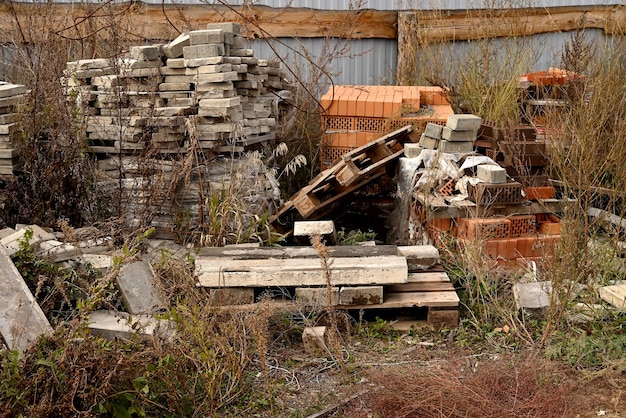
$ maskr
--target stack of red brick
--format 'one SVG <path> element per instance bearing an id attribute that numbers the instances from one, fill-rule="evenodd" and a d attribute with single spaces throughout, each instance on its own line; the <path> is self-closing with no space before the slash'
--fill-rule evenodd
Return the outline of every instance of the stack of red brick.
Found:
<path id="1" fill-rule="evenodd" d="M 487 256 L 496 261 L 505 263 L 511 261 L 521 262 L 528 261 L 538 261 L 551 251 L 560 240 L 560 219 L 554 215 L 545 213 L 536 214 L 503 216 L 488 218 L 465 218 L 423 219 L 430 239 L 437 245 L 447 245 L 453 237 L 460 246 L 465 245 L 470 242 L 480 245 Z"/>

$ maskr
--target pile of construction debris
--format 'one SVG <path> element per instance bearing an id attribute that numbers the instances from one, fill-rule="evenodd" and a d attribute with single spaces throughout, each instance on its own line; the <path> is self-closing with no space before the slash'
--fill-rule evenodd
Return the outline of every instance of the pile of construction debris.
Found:
<path id="1" fill-rule="evenodd" d="M 171 337 L 172 325 L 167 321 L 155 319 L 154 314 L 170 309 L 151 264 L 159 259 L 164 252 L 177 259 L 194 259 L 197 285 L 207 288 L 207 302 L 225 309 L 254 309 L 254 304 L 264 295 L 280 295 L 277 304 L 286 308 L 315 309 L 331 305 L 344 310 L 419 309 L 415 314 L 435 325 L 457 326 L 459 299 L 446 273 L 440 268 L 438 251 L 433 246 L 327 246 L 329 259 L 325 268 L 321 260 L 325 257 L 311 246 L 265 248 L 252 245 L 203 248 L 199 250 L 181 246 L 169 240 L 146 239 L 145 251 L 119 266 L 114 266 L 114 256 L 120 252 L 113 244 L 112 238 L 101 234 L 94 228 L 72 229 L 70 235 L 33 225 L 18 225 L 16 229 L 6 228 L 0 231 L 0 277 L 4 300 L 0 305 L 0 330 L 8 348 L 23 351 L 40 335 L 52 332 L 51 325 L 11 259 L 27 241 L 36 256 L 65 268 L 76 268 L 83 266 L 98 270 L 104 275 L 115 273 L 115 283 L 125 312 L 99 311 L 89 313 L 88 326 L 92 332 L 110 338 L 127 338 L 135 332 Z M 300 234 L 308 241 L 310 236 L 321 233 L 330 243 L 336 232 L 332 222 L 303 223 Z M 326 300 L 330 289 L 331 301 Z"/>

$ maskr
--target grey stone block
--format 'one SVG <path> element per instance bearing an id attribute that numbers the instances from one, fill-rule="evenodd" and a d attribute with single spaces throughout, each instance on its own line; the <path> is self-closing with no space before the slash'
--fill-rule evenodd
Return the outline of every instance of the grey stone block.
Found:
<path id="1" fill-rule="evenodd" d="M 424 134 L 422 134 L 418 145 L 423 148 L 426 149 L 431 149 L 433 150 L 438 148 L 439 146 L 439 140 L 432 138 L 429 137 Z"/>
<path id="2" fill-rule="evenodd" d="M 159 310 L 168 307 L 166 303 L 156 280 L 154 272 L 150 264 L 143 261 L 136 261 L 122 267 L 117 277 L 116 282 L 121 294 L 124 305 L 128 312 L 132 314 L 140 314 L 153 313 Z"/>
<path id="3" fill-rule="evenodd" d="M 409 272 L 413 271 L 426 270 L 439 263 L 440 259 L 439 251 L 433 245 L 417 245 L 415 246 L 399 246 L 397 249 L 397 255 L 402 256 L 406 258 Z"/>
<path id="4" fill-rule="evenodd" d="M 0 246 L 0 291 L 0 332 L 9 349 L 22 353 L 42 335 L 51 334 L 53 330 L 43 312 L 17 269 L 2 246 Z"/>
<path id="5" fill-rule="evenodd" d="M 195 76 L 195 81 L 198 83 L 203 83 L 207 82 L 212 83 L 218 83 L 230 81 L 234 81 L 238 80 L 238 75 L 235 71 L 226 72 L 209 74 L 200 74 Z"/>
<path id="6" fill-rule="evenodd" d="M 495 165 L 487 164 L 482 164 L 477 167 L 477 177 L 487 183 L 498 184 L 507 183 L 507 174 L 505 169 L 501 167 Z"/>
<path id="7" fill-rule="evenodd" d="M 308 306 L 321 307 L 328 306 L 328 293 L 327 288 L 323 287 L 314 288 L 312 287 L 304 287 L 302 288 L 296 288 L 295 292 L 296 300 L 303 303 Z M 333 307 L 339 304 L 339 288 L 335 287 L 331 287 L 331 303 Z"/>
<path id="8" fill-rule="evenodd" d="M 337 240 L 337 236 L 335 226 L 333 220 L 327 220 L 323 221 L 298 221 L 294 223 L 293 237 L 304 245 L 310 245 L 310 237 L 314 235 L 319 234 L 323 240 L 332 245 L 336 244 Z"/>
<path id="9" fill-rule="evenodd" d="M 414 158 L 420 155 L 422 151 L 424 148 L 419 145 L 420 144 L 411 143 L 408 143 L 404 144 L 404 153 L 405 157 L 410 158 Z"/>
<path id="10" fill-rule="evenodd" d="M 161 45 L 149 45 L 147 46 L 132 46 L 130 49 L 130 54 L 131 58 L 140 61 L 154 61 L 159 59 L 161 55 Z"/>
<path id="11" fill-rule="evenodd" d="M 195 45 L 187 46 L 183 48 L 183 55 L 185 59 L 199 59 L 206 58 L 224 56 L 224 44 L 205 44 L 203 45 Z"/>
<path id="12" fill-rule="evenodd" d="M 433 123 L 427 123 L 427 124 L 424 131 L 424 135 L 431 138 L 436 139 L 441 139 L 442 129 L 443 131 L 443 126 Z"/>
<path id="13" fill-rule="evenodd" d="M 479 117 L 474 115 L 466 114 L 454 114 L 448 116 L 447 122 L 446 126 L 454 130 L 477 130 L 481 127 L 482 119 Z"/>
<path id="14" fill-rule="evenodd" d="M 150 315 L 130 315 L 127 313 L 101 310 L 90 313 L 87 325 L 92 333 L 111 340 L 118 339 L 131 339 L 136 333 L 168 340 L 172 339 L 176 333 L 175 325 L 172 321 L 156 319 Z"/>
<path id="15" fill-rule="evenodd" d="M 208 23 L 206 27 L 207 30 L 215 30 L 220 29 L 224 31 L 224 32 L 228 32 L 232 33 L 236 35 L 240 35 L 241 33 L 240 25 L 238 23 L 230 22 L 222 22 L 218 23 Z"/>
<path id="16" fill-rule="evenodd" d="M 465 142 L 474 141 L 477 136 L 477 130 L 454 130 L 448 127 L 443 127 L 441 137 L 445 140 L 450 141 Z"/>
<path id="17" fill-rule="evenodd" d="M 455 142 L 443 140 L 439 142 L 439 148 L 442 152 L 447 153 L 468 153 L 473 152 L 474 146 L 474 142 Z"/>
<path id="18" fill-rule="evenodd" d="M 28 90 L 26 86 L 7 83 L 5 84 L 0 84 L 0 98 L 9 97 L 25 94 Z"/>
<path id="19" fill-rule="evenodd" d="M 201 30 L 193 31 L 189 32 L 190 45 L 218 44 L 224 44 L 224 31 L 220 29 L 212 29 L 210 30 Z"/>
<path id="20" fill-rule="evenodd" d="M 190 45 L 190 38 L 189 34 L 181 34 L 176 38 L 172 41 L 164 46 L 163 49 L 164 54 L 167 58 L 174 59 L 183 56 L 183 48 Z M 168 65 L 170 65 L 169 60 L 168 61 Z"/>

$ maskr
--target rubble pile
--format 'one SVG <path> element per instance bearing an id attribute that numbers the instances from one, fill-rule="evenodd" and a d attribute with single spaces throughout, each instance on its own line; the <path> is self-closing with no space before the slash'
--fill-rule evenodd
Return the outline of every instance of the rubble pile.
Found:
<path id="1" fill-rule="evenodd" d="M 533 135 L 523 135 L 528 128 L 513 129 L 513 141 L 510 135 L 504 136 L 505 140 L 493 142 L 493 148 L 485 148 L 485 126 L 479 117 L 472 115 L 450 115 L 445 127 L 428 123 L 420 141 L 420 153 L 410 150 L 411 158 L 401 158 L 398 169 L 398 190 L 396 207 L 391 216 L 393 226 L 388 241 L 399 244 L 432 242 L 440 245 L 445 244 L 447 236 L 453 236 L 463 245 L 473 242 L 479 243 L 488 257 L 499 263 L 538 261 L 560 240 L 560 225 L 558 215 L 564 209 L 564 200 L 555 198 L 555 188 L 546 184 L 545 175 L 537 173 L 546 165 L 545 154 L 539 153 L 533 159 L 534 146 L 540 146 Z M 515 167 L 533 168 L 533 164 L 537 166 L 532 176 L 521 175 L 510 170 Z M 500 135 L 496 127 L 489 127 L 496 137 Z M 518 164 L 508 163 L 517 158 Z M 517 147 L 514 152 L 512 144 Z"/>
<path id="2" fill-rule="evenodd" d="M 159 234 L 168 235 L 182 217 L 197 221 L 205 198 L 224 189 L 224 167 L 228 167 L 233 178 L 240 176 L 246 186 L 254 186 L 245 195 L 254 197 L 254 206 L 261 210 L 269 209 L 278 195 L 276 183 L 259 159 L 240 161 L 242 153 L 275 139 L 274 126 L 284 99 L 291 95 L 278 63 L 256 58 L 252 49 L 246 49 L 238 23 L 210 23 L 206 29 L 185 33 L 166 45 L 131 46 L 128 56 L 118 59 L 97 59 L 68 62 L 66 73 L 68 97 L 77 100 L 86 118 L 86 134 L 89 150 L 96 155 L 100 171 L 99 188 L 112 196 L 121 187 L 124 212 L 129 214 L 129 221 L 157 227 Z"/>

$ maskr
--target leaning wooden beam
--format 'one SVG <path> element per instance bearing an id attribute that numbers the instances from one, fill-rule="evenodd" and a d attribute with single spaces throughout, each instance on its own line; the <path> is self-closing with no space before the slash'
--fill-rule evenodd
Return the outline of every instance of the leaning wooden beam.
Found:
<path id="1" fill-rule="evenodd" d="M 320 10 L 305 8 L 276 8 L 254 5 L 232 7 L 203 5 L 158 5 L 130 2 L 116 6 L 111 14 L 98 4 L 82 3 L 38 4 L 3 2 L 0 6 L 0 20 L 3 29 L 0 34 L 0 42 L 19 41 L 17 19 L 23 24 L 35 16 L 45 16 L 45 21 L 62 36 L 70 38 L 81 38 L 100 31 L 111 21 L 109 17 L 113 15 L 127 23 L 122 25 L 116 23 L 115 34 L 123 38 L 167 41 L 174 38 L 181 31 L 200 29 L 208 22 L 234 21 L 243 24 L 244 35 L 254 38 L 289 37 L 315 38 L 398 39 L 398 28 L 403 20 L 396 11 L 380 11 L 368 9 L 351 11 L 332 10 Z M 619 5 L 609 6 L 588 6 L 499 10 L 439 11 L 400 12 L 400 14 L 415 14 L 418 31 L 415 35 L 400 36 L 402 42 L 467 40 L 487 37 L 516 36 L 565 31 L 581 28 L 592 28 L 604 30 L 608 34 L 622 34 L 626 28 L 626 7 Z"/>
<path id="2" fill-rule="evenodd" d="M 210 287 L 277 287 L 300 286 L 323 286 L 327 284 L 324 272 L 319 259 L 298 259 L 232 260 L 220 258 L 204 257 L 197 257 L 195 263 L 195 272 L 199 286 Z M 331 280 L 332 285 L 339 285 L 398 284 L 406 282 L 408 275 L 406 258 L 397 256 L 386 256 L 382 257 L 367 257 L 333 258 L 330 268 Z"/>

